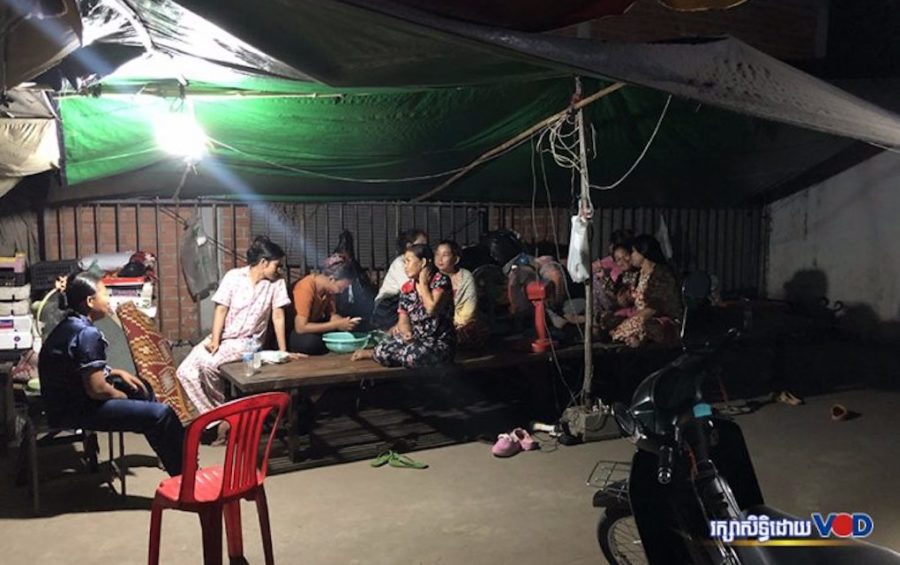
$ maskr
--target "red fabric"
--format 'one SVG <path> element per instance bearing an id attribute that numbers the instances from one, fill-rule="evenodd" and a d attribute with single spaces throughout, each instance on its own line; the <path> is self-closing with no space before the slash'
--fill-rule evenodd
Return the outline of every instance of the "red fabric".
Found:
<path id="1" fill-rule="evenodd" d="M 176 368 L 170 346 L 156 329 L 155 322 L 142 313 L 132 302 L 126 302 L 119 306 L 117 313 L 130 348 L 138 376 L 150 384 L 158 400 L 171 406 L 182 423 L 186 424 L 194 418 L 196 410 L 189 400 L 176 376 Z"/>

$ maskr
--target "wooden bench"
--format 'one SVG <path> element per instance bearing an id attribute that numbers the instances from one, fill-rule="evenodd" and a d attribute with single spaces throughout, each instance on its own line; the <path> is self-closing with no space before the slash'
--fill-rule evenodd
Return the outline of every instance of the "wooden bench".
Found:
<path id="1" fill-rule="evenodd" d="M 419 382 L 441 380 L 452 382 L 454 377 L 478 372 L 501 371 L 506 375 L 515 369 L 516 374 L 528 374 L 546 371 L 556 372 L 555 362 L 579 364 L 583 357 L 583 346 L 570 346 L 539 354 L 527 350 L 527 345 L 520 342 L 499 342 L 494 349 L 480 353 L 459 355 L 455 364 L 414 370 L 399 368 L 386 368 L 370 360 L 352 362 L 349 355 L 330 354 L 279 365 L 267 365 L 251 376 L 246 376 L 244 366 L 241 362 L 224 365 L 221 371 L 228 384 L 229 396 L 233 398 L 262 392 L 283 391 L 291 394 L 292 400 L 283 431 L 287 452 L 285 457 L 273 456 L 271 462 L 273 473 L 371 456 L 374 452 L 373 448 L 357 450 L 357 454 L 343 457 L 317 455 L 310 445 L 310 451 L 301 455 L 300 445 L 302 439 L 298 431 L 302 400 L 313 406 L 327 389 L 370 383 L 415 379 Z M 594 344 L 595 356 L 623 350 L 621 346 L 605 344 Z M 357 418 L 365 428 L 374 426 L 362 418 Z M 432 442 L 427 447 L 452 443 L 446 440 L 442 443 Z M 427 446 L 420 442 L 418 448 Z"/>

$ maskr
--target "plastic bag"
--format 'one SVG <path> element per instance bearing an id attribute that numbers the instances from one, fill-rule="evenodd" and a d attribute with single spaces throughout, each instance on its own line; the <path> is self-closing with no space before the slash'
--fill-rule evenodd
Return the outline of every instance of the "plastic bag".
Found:
<path id="1" fill-rule="evenodd" d="M 590 258 L 590 241 L 588 241 L 588 233 L 589 221 L 579 215 L 572 216 L 572 226 L 570 238 L 570 244 L 567 262 L 567 269 L 573 282 L 578 283 L 583 283 L 589 279 L 591 271 Z"/>

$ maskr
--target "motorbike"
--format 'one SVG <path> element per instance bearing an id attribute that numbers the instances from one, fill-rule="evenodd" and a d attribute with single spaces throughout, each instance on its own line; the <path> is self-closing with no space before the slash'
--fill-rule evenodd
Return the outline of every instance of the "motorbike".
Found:
<path id="1" fill-rule="evenodd" d="M 604 509 L 597 526 L 598 542 L 605 557 L 612 564 L 789 564 L 793 565 L 845 563 L 900 564 L 900 553 L 861 541 L 846 539 L 839 544 L 792 546 L 728 543 L 710 536 L 710 521 L 741 520 L 750 516 L 775 520 L 799 520 L 765 504 L 741 429 L 735 421 L 718 415 L 702 398 L 702 383 L 722 351 L 741 335 L 734 328 L 716 345 L 685 352 L 673 362 L 645 378 L 637 388 L 629 404 L 613 404 L 613 414 L 621 434 L 637 446 L 631 463 L 600 461 L 594 466 L 588 483 L 601 488 L 594 494 L 593 506 Z"/>

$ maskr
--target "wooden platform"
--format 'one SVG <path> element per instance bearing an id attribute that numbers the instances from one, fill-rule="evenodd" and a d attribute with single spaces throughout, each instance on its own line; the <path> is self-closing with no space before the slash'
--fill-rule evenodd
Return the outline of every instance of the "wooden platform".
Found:
<path id="1" fill-rule="evenodd" d="M 416 375 L 425 376 L 440 376 L 487 369 L 553 363 L 553 352 L 537 354 L 527 351 L 520 342 L 500 343 L 496 350 L 475 354 L 461 354 L 455 364 L 423 369 L 386 368 L 371 360 L 351 361 L 349 355 L 329 354 L 278 365 L 268 365 L 252 376 L 246 376 L 243 364 L 239 362 L 224 365 L 221 369 L 223 375 L 238 395 L 265 392 L 291 390 L 297 388 L 318 387 L 369 380 L 402 379 Z M 556 349 L 555 353 L 558 360 L 577 359 L 584 354 L 582 345 Z M 622 349 L 622 345 L 594 344 L 594 352 L 614 351 Z"/>
<path id="2" fill-rule="evenodd" d="M 288 391 L 292 396 L 291 407 L 280 435 L 283 441 L 273 446 L 269 468 L 275 473 L 370 458 L 389 447 L 405 452 L 492 437 L 534 419 L 554 420 L 581 389 L 583 346 L 570 346 L 535 355 L 521 340 L 495 342 L 494 349 L 478 354 L 461 354 L 453 365 L 424 369 L 385 368 L 371 360 L 351 361 L 349 355 L 328 354 L 279 365 L 268 365 L 252 376 L 245 376 L 243 363 L 226 364 L 222 369 L 232 397 L 271 391 Z M 618 345 L 594 344 L 597 373 L 602 375 L 614 366 L 633 365 L 636 360 L 656 357 L 651 350 L 632 350 Z"/>

